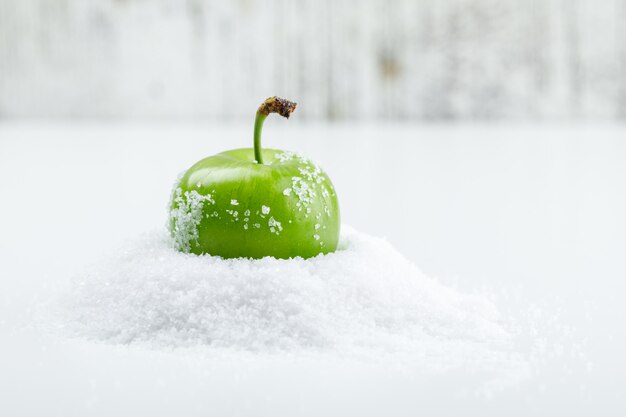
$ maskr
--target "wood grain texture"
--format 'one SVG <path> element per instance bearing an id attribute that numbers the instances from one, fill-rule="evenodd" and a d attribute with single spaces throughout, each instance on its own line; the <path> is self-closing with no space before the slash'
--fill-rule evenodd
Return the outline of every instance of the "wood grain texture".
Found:
<path id="1" fill-rule="evenodd" d="M 227 1 L 205 0 L 0 0 L 0 118 L 27 117 L 75 118 L 226 119 L 250 118 L 261 100 L 274 94 L 299 101 L 298 118 L 344 120 L 364 118 L 409 120 L 504 119 L 511 120 L 626 119 L 626 0 L 393 0 L 307 0 Z"/>

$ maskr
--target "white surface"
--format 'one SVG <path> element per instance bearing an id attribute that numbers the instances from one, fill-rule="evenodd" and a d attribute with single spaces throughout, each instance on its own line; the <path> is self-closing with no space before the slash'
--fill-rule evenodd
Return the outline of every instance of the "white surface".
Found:
<path id="1" fill-rule="evenodd" d="M 535 337 L 530 348 L 542 350 L 529 378 L 500 388 L 487 385 L 491 376 L 461 371 L 428 376 L 386 365 L 296 357 L 221 358 L 111 346 L 49 336 L 28 325 L 33 319 L 32 309 L 48 292 L 128 239 L 164 223 L 169 188 L 176 175 L 201 157 L 251 143 L 251 126 L 212 127 L 204 126 L 0 125 L 0 188 L 3 192 L 0 220 L 0 415 L 130 415 L 183 413 L 187 415 L 451 415 L 455 414 L 506 415 L 621 415 L 626 409 L 620 384 L 625 368 L 624 308 L 626 235 L 626 128 L 586 126 L 529 128 L 516 126 L 483 127 L 349 126 L 309 126 L 268 122 L 264 136 L 265 145 L 301 151 L 319 162 L 333 179 L 340 198 L 343 220 L 373 235 L 384 236 L 428 274 L 468 291 L 484 288 L 503 295 L 495 303 Z"/>

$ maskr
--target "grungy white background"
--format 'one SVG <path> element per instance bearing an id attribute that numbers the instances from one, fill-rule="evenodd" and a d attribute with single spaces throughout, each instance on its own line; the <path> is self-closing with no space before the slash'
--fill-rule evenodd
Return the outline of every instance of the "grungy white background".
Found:
<path id="1" fill-rule="evenodd" d="M 43 2 L 36 0 L 0 0 L 0 117 L 110 118 L 114 119 L 242 119 L 264 96 L 279 95 L 304 103 L 300 116 L 309 119 L 356 120 L 360 119 L 409 120 L 505 119 L 520 120 L 624 119 L 626 112 L 626 0 L 615 0 L 375 0 L 63 0 Z"/>

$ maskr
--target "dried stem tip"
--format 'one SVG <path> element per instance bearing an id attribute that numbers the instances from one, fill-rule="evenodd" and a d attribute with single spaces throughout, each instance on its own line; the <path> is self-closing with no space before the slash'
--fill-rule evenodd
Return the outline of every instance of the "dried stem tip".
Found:
<path id="1" fill-rule="evenodd" d="M 289 118 L 290 114 L 296 109 L 297 103 L 278 97 L 274 96 L 265 100 L 258 109 L 258 113 L 260 113 L 266 116 L 272 113 L 277 113 L 286 118 Z"/>

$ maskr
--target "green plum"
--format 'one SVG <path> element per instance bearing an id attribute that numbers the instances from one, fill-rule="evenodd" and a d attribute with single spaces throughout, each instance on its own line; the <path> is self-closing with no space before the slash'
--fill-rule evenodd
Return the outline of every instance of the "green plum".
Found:
<path id="1" fill-rule="evenodd" d="M 264 120 L 270 113 L 278 113 L 287 118 L 295 109 L 296 103 L 276 97 L 270 97 L 260 106 L 256 115 L 254 133 L 254 148 L 235 149 L 202 159 L 186 171 L 175 185 L 170 204 L 169 229 L 178 250 L 198 254 L 207 254 L 230 258 L 259 258 L 270 256 L 277 258 L 310 257 L 335 251 L 338 243 L 340 228 L 339 206 L 335 190 L 328 176 L 312 161 L 293 152 L 271 149 L 261 149 L 261 132 Z"/>

